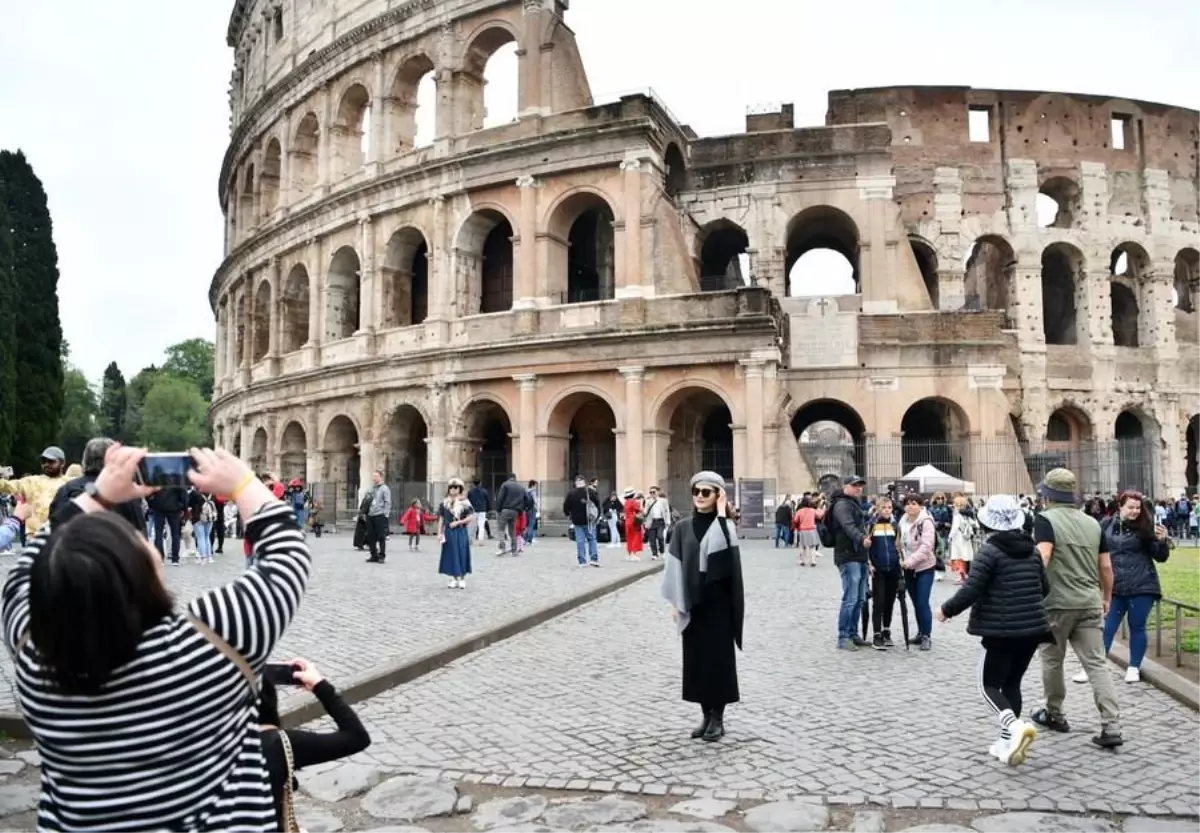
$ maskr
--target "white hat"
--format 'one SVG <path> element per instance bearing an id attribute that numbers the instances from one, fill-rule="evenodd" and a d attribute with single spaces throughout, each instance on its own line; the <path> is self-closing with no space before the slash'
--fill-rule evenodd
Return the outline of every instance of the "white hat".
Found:
<path id="1" fill-rule="evenodd" d="M 1025 513 L 1014 496 L 1010 495 L 997 495 L 990 498 L 978 514 L 979 523 L 987 529 L 998 532 L 1015 530 L 1023 528 L 1025 521 Z"/>

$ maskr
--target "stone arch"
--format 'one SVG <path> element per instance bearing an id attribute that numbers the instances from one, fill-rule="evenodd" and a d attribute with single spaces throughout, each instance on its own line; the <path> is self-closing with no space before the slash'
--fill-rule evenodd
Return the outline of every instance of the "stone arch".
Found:
<path id="1" fill-rule="evenodd" d="M 312 191 L 317 183 L 319 171 L 319 149 L 321 132 L 319 120 L 315 113 L 307 112 L 298 124 L 289 150 L 291 189 L 296 198 L 302 198 Z"/>
<path id="2" fill-rule="evenodd" d="M 1156 494 L 1156 477 L 1158 458 L 1161 453 L 1161 426 L 1155 417 L 1141 405 L 1128 405 L 1119 411 L 1113 423 L 1113 435 L 1116 445 L 1116 490 L 1135 489 L 1151 497 Z"/>
<path id="3" fill-rule="evenodd" d="M 469 400 L 461 410 L 457 421 L 462 448 L 457 468 L 461 472 L 474 474 L 493 496 L 509 472 L 513 471 L 512 441 L 513 423 L 509 409 L 500 398 L 492 394 L 479 394 Z"/>
<path id="4" fill-rule="evenodd" d="M 842 210 L 826 205 L 819 205 L 806 208 L 791 218 L 787 225 L 785 244 L 786 248 L 785 277 L 786 294 L 790 296 L 841 295 L 858 293 L 860 283 L 859 250 L 861 236 L 854 220 Z"/>
<path id="5" fill-rule="evenodd" d="M 285 426 L 279 437 L 278 457 L 280 470 L 279 475 L 285 482 L 295 478 L 307 481 L 307 465 L 308 447 L 307 432 L 302 422 L 297 419 L 291 419 Z"/>
<path id="6" fill-rule="evenodd" d="M 657 470 L 666 470 L 669 481 L 684 483 L 700 470 L 714 470 L 732 483 L 736 473 L 733 436 L 734 414 L 729 402 L 719 387 L 692 378 L 678 384 L 659 397 L 654 413 L 654 424 L 658 430 L 666 432 L 669 438 L 664 450 L 666 458 Z M 676 500 L 683 496 L 675 493 Z"/>
<path id="7" fill-rule="evenodd" d="M 1150 269 L 1150 259 L 1144 248 L 1136 243 L 1125 242 L 1114 248 L 1110 256 L 1110 298 L 1113 345 L 1120 347 L 1135 347 L 1153 340 L 1145 337 L 1143 332 L 1145 325 L 1139 311 L 1147 306 L 1143 291 L 1143 281 Z"/>
<path id="8" fill-rule="evenodd" d="M 361 266 L 358 254 L 351 245 L 339 247 L 331 259 L 326 286 L 326 342 L 340 340 L 351 336 L 361 327 Z"/>
<path id="9" fill-rule="evenodd" d="M 667 144 L 663 157 L 664 169 L 663 189 L 669 198 L 675 199 L 681 191 L 686 188 L 687 173 L 684 155 L 676 143 L 672 142 Z"/>
<path id="10" fill-rule="evenodd" d="M 270 348 L 270 338 L 271 322 L 274 311 L 272 287 L 269 280 L 263 279 L 259 283 L 255 293 L 252 309 L 252 333 L 251 338 L 252 346 L 251 359 L 252 363 L 257 363 L 266 357 Z"/>
<path id="11" fill-rule="evenodd" d="M 461 225 L 456 236 L 455 248 L 457 283 L 465 292 L 467 300 L 464 315 L 499 312 L 511 309 L 513 301 L 514 273 L 515 268 L 513 240 L 515 233 L 511 217 L 501 207 L 477 207 Z"/>
<path id="12" fill-rule="evenodd" d="M 909 245 L 926 289 L 933 309 L 940 309 L 940 299 L 938 269 L 938 258 L 935 248 L 928 241 L 914 235 L 909 235 Z"/>
<path id="13" fill-rule="evenodd" d="M 310 277 L 304 263 L 295 263 L 287 273 L 280 299 L 281 328 L 280 326 L 281 353 L 290 353 L 298 350 L 310 341 L 311 335 L 309 331 L 310 311 Z"/>
<path id="14" fill-rule="evenodd" d="M 1178 310 L 1187 313 L 1195 312 L 1198 300 L 1197 294 L 1200 289 L 1200 253 L 1195 248 L 1187 247 L 1182 249 L 1176 254 L 1174 262 L 1174 279 L 1175 305 Z"/>
<path id="15" fill-rule="evenodd" d="M 917 466 L 929 464 L 954 477 L 963 478 L 967 450 L 966 446 L 970 433 L 969 417 L 963 408 L 951 400 L 941 397 L 926 397 L 913 402 L 905 411 L 901 420 L 901 441 L 902 470 L 906 473 Z"/>
<path id="16" fill-rule="evenodd" d="M 581 473 L 589 479 L 598 478 L 602 495 L 617 488 L 616 478 L 617 462 L 616 448 L 617 412 L 607 394 L 589 386 L 577 386 L 556 399 L 547 411 L 546 434 L 550 443 L 548 458 L 548 480 L 568 481 Z"/>
<path id="17" fill-rule="evenodd" d="M 423 323 L 428 314 L 429 284 L 429 248 L 424 233 L 412 226 L 405 226 L 394 232 L 388 240 L 381 277 L 383 281 L 384 327 L 404 327 Z"/>
<path id="18" fill-rule="evenodd" d="M 1006 239 L 997 235 L 984 235 L 975 240 L 965 265 L 964 276 L 964 308 L 968 310 L 999 310 L 1008 311 L 1011 297 L 1010 289 L 1017 261 L 1013 249 Z"/>
<path id="19" fill-rule="evenodd" d="M 721 218 L 704 225 L 697 236 L 696 258 L 699 264 L 700 291 L 719 291 L 737 288 L 747 282 L 748 274 L 743 271 L 743 259 L 748 268 L 748 256 L 749 238 L 744 228 L 728 219 Z"/>
<path id="20" fill-rule="evenodd" d="M 1060 467 L 1069 469 L 1075 473 L 1081 490 L 1087 494 L 1103 489 L 1099 475 L 1099 463 L 1092 419 L 1082 406 L 1065 400 L 1048 417 L 1046 427 L 1045 458 L 1039 461 L 1034 454 L 1027 454 L 1027 462 L 1041 464 L 1030 466 L 1039 481 L 1048 470 Z"/>
<path id="21" fill-rule="evenodd" d="M 1078 183 L 1069 177 L 1061 176 L 1053 176 L 1044 180 L 1040 186 L 1038 195 L 1035 199 L 1035 207 L 1037 214 L 1037 225 L 1044 228 L 1069 229 L 1077 225 L 1081 203 L 1081 193 Z"/>
<path id="22" fill-rule="evenodd" d="M 1074 345 L 1080 343 L 1080 295 L 1085 289 L 1085 262 L 1082 252 L 1070 244 L 1063 242 L 1049 244 L 1043 251 L 1041 272 L 1044 336 L 1047 344 L 1060 345 Z"/>
<path id="23" fill-rule="evenodd" d="M 610 300 L 615 296 L 615 270 L 616 266 L 615 237 L 616 214 L 613 209 L 614 202 L 599 189 L 581 187 L 568 192 L 558 199 L 547 213 L 547 227 L 550 246 L 550 275 L 559 275 L 563 290 L 562 303 L 581 303 Z"/>
<path id="24" fill-rule="evenodd" d="M 256 183 L 255 167 L 253 163 L 248 163 L 244 170 L 241 193 L 239 200 L 238 216 L 243 219 L 242 230 L 247 232 L 258 223 L 255 210 L 255 189 Z"/>
<path id="25" fill-rule="evenodd" d="M 428 481 L 428 449 L 429 429 L 424 414 L 413 404 L 402 403 L 393 410 L 387 419 L 386 438 L 382 466 L 388 483 L 423 483 Z"/>
<path id="26" fill-rule="evenodd" d="M 369 120 L 371 96 L 365 85 L 359 82 L 353 82 L 346 87 L 339 100 L 331 132 L 332 136 L 331 161 L 335 180 L 347 177 L 358 172 L 366 162 L 370 128 Z"/>
<path id="27" fill-rule="evenodd" d="M 840 400 L 821 398 L 808 401 L 793 411 L 789 419 L 792 434 L 800 449 L 802 459 L 808 467 L 814 483 L 827 483 L 831 477 L 841 481 L 853 473 L 870 478 L 871 474 L 867 471 L 866 426 L 862 417 L 852 406 Z"/>
<path id="28" fill-rule="evenodd" d="M 268 435 L 266 429 L 259 426 L 254 432 L 252 436 L 250 455 L 248 462 L 252 470 L 257 474 L 266 473 L 268 461 Z"/>
<path id="29" fill-rule="evenodd" d="M 333 485 L 334 492 L 340 505 L 349 508 L 356 503 L 361 481 L 360 469 L 361 465 L 360 451 L 361 433 L 358 423 L 352 416 L 345 414 L 336 414 L 327 423 L 322 435 L 322 449 L 324 460 L 323 482 Z"/>
<path id="30" fill-rule="evenodd" d="M 260 177 L 260 188 L 263 216 L 268 217 L 274 213 L 279 203 L 279 194 L 282 157 L 281 145 L 277 138 L 273 137 L 267 143 L 263 159 L 263 167 Z"/>
<path id="31" fill-rule="evenodd" d="M 464 113 L 467 120 L 466 130 L 478 130 L 483 128 L 488 117 L 485 89 L 487 84 L 487 68 L 492 59 L 501 49 L 513 44 L 519 55 L 520 46 L 518 33 L 507 20 L 493 19 L 482 24 L 464 40 L 467 44 L 463 62 L 465 81 L 458 106 L 465 108 Z M 519 71 L 517 81 L 520 88 Z"/>
<path id="32" fill-rule="evenodd" d="M 436 69 L 434 62 L 424 53 L 417 53 L 402 60 L 392 81 L 390 99 L 387 103 L 394 153 L 405 153 L 422 145 L 427 137 L 432 137 L 433 132 L 430 128 L 436 124 L 436 94 L 429 113 L 423 113 L 421 99 L 426 84 L 435 83 Z"/>

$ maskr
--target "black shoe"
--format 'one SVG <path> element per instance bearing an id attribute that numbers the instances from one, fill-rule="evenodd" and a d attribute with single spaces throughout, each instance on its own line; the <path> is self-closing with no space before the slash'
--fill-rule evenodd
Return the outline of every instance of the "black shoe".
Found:
<path id="1" fill-rule="evenodd" d="M 855 646 L 860 647 L 867 647 L 872 644 L 858 635 L 852 635 L 851 640 Z"/>
<path id="2" fill-rule="evenodd" d="M 883 633 L 878 633 L 873 636 L 872 646 L 875 650 L 879 650 L 881 651 L 886 650 L 887 647 L 884 641 Z"/>
<path id="3" fill-rule="evenodd" d="M 724 736 L 725 732 L 723 725 L 723 718 L 715 715 L 710 719 L 708 726 L 702 736 L 702 739 L 707 742 L 715 742 Z"/>
<path id="4" fill-rule="evenodd" d="M 379 559 L 377 557 L 371 556 L 365 560 L 365 563 L 377 563 Z"/>
<path id="5" fill-rule="evenodd" d="M 890 648 L 894 647 L 894 643 L 891 636 L 890 630 L 884 630 L 882 633 L 883 644 L 885 648 Z"/>
<path id="6" fill-rule="evenodd" d="M 1068 722 L 1064 716 L 1060 715 L 1051 715 L 1045 707 L 1036 710 L 1030 715 L 1030 719 L 1038 725 L 1056 732 L 1065 733 L 1070 732 L 1070 727 Z"/>
<path id="7" fill-rule="evenodd" d="M 931 636 L 926 635 L 919 638 L 919 645 L 921 651 L 931 651 Z"/>
<path id="8" fill-rule="evenodd" d="M 1106 730 L 1102 730 L 1101 734 L 1091 738 L 1092 743 L 1101 748 L 1111 750 L 1123 745 L 1123 739 L 1120 732 L 1110 732 Z"/>
<path id="9" fill-rule="evenodd" d="M 691 739 L 698 739 L 703 737 L 707 732 L 711 719 L 711 715 L 706 711 L 704 714 L 702 721 L 690 734 Z"/>
<path id="10" fill-rule="evenodd" d="M 922 636 L 918 635 L 907 640 L 907 644 L 911 646 L 919 646 L 922 641 Z"/>

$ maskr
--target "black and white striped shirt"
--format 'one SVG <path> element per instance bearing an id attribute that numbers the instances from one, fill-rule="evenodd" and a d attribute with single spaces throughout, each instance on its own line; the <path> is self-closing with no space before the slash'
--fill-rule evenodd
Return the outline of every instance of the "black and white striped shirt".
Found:
<path id="1" fill-rule="evenodd" d="M 38 827 L 47 830 L 274 830 L 275 822 L 272 798 L 261 750 L 257 709 L 240 669 L 181 616 L 174 614 L 144 632 L 136 658 L 115 671 L 98 696 L 67 696 L 41 675 L 35 645 L 27 644 L 16 661 L 17 685 L 22 709 L 44 763 Z M 291 509 L 276 500 L 265 505 L 248 524 L 247 536 L 255 545 L 257 563 L 234 581 L 193 600 L 187 609 L 226 640 L 258 672 L 297 611 L 309 578 L 311 556 Z M 12 651 L 29 624 L 29 573 L 50 532 L 48 523 L 33 539 L 9 575 L 3 591 L 3 636 Z"/>

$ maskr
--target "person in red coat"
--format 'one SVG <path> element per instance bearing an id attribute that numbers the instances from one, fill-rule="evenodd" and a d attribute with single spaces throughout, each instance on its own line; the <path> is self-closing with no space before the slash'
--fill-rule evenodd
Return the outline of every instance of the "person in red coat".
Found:
<path id="1" fill-rule="evenodd" d="M 399 522 L 409 538 L 409 549 L 413 552 L 419 551 L 420 538 L 425 532 L 425 524 L 437 520 L 437 516 L 424 511 L 420 499 L 414 499 L 410 505 L 399 518 Z"/>
<path id="2" fill-rule="evenodd" d="M 624 494 L 624 522 L 626 537 L 627 561 L 640 561 L 640 554 L 643 548 L 643 535 L 644 517 L 641 502 L 633 489 L 627 489 Z"/>

